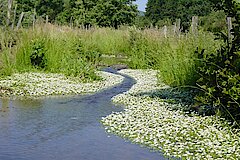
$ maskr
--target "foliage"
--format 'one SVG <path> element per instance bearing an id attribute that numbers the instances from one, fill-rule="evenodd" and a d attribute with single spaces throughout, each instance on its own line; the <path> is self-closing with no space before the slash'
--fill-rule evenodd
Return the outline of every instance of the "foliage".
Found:
<path id="1" fill-rule="evenodd" d="M 96 24 L 96 17 L 95 19 L 96 12 L 95 12 L 93 7 L 97 4 L 97 1 L 87 0 L 71 0 L 70 3 L 72 9 L 72 13 L 71 15 L 73 19 L 73 21 L 76 25 L 77 26 L 82 25 L 86 27 L 90 26 L 88 25 L 92 25 Z"/>
<path id="2" fill-rule="evenodd" d="M 119 25 L 122 25 L 131 24 L 135 18 L 137 14 L 137 8 L 133 3 L 132 4 L 133 0 L 110 0 L 112 1 L 106 0 L 99 0 L 95 9 L 96 9 L 95 13 L 97 13 L 96 18 L 97 23 L 99 26 L 110 27 L 118 28 Z"/>
<path id="3" fill-rule="evenodd" d="M 63 2 L 62 0 L 16 0 L 17 4 L 16 2 L 18 8 L 17 9 L 17 13 L 19 16 L 21 12 L 30 12 L 32 15 L 33 17 L 35 10 L 37 15 L 45 18 L 47 14 L 49 18 L 50 23 L 51 22 L 53 22 L 57 16 L 58 14 L 62 12 L 64 3 Z"/>
<path id="4" fill-rule="evenodd" d="M 17 45 L 12 51 L 14 52 L 16 59 L 11 61 L 11 65 L 14 66 L 14 70 L 17 72 L 35 71 L 44 69 L 45 72 L 58 73 L 64 73 L 65 75 L 79 77 L 84 81 L 89 81 L 98 79 L 98 77 L 95 73 L 95 65 L 97 65 L 100 57 L 99 53 L 93 50 L 88 50 L 84 45 L 79 38 L 80 36 L 78 32 L 70 31 L 72 32 L 59 32 L 60 28 L 54 27 L 50 25 L 44 25 L 31 29 L 24 29 L 19 32 L 20 39 Z M 5 63 L 4 66 L 8 66 Z"/>
<path id="5" fill-rule="evenodd" d="M 46 67 L 46 58 L 45 56 L 47 51 L 45 45 L 46 41 L 43 39 L 37 39 L 33 41 L 31 45 L 32 46 L 30 56 L 31 64 L 35 67 L 43 69 Z"/>
<path id="6" fill-rule="evenodd" d="M 213 106 L 216 112 L 222 116 L 235 121 L 239 123 L 240 121 L 240 74 L 239 76 L 240 70 L 240 23 L 239 4 L 232 0 L 223 0 L 221 6 L 224 10 L 227 15 L 233 18 L 233 28 L 231 31 L 233 38 L 229 37 L 223 33 L 219 34 L 220 38 L 224 40 L 225 44 L 215 53 L 207 54 L 203 51 L 199 54 L 199 58 L 201 58 L 202 62 L 199 68 L 199 72 L 201 76 L 197 83 L 203 92 L 196 98 L 201 102 L 210 106 Z"/>
<path id="7" fill-rule="evenodd" d="M 62 0 L 37 0 L 36 3 L 35 7 L 36 7 L 37 14 L 40 16 L 46 17 L 47 14 L 49 17 L 49 21 L 53 22 L 57 16 L 58 14 L 62 12 L 64 3 L 63 2 Z"/>
<path id="8" fill-rule="evenodd" d="M 49 22 L 56 22 L 60 24 L 70 24 L 74 26 L 81 27 L 81 26 L 88 27 L 95 26 L 108 27 L 112 27 L 117 28 L 121 25 L 129 25 L 133 24 L 134 20 L 137 15 L 137 6 L 133 4 L 133 0 L 71 0 L 21 0 L 17 0 L 13 2 L 12 13 L 15 7 L 17 7 L 16 19 L 19 19 L 20 14 L 24 11 L 23 26 L 29 26 L 37 15 L 37 18 L 41 17 L 45 20 L 47 15 Z M 1 17 L 0 25 L 6 22 L 1 20 L 5 17 L 7 9 L 7 1 L 5 0 L 0 3 L 0 19 Z M 11 20 L 15 17 L 11 14 Z"/>
<path id="9" fill-rule="evenodd" d="M 215 33 L 223 31 L 226 31 L 227 30 L 226 21 L 226 16 L 224 12 L 225 11 L 219 10 L 221 11 L 214 11 L 212 12 L 208 15 L 200 18 L 201 24 L 200 24 L 202 28 L 206 31 L 209 31 Z"/>
<path id="10" fill-rule="evenodd" d="M 150 18 L 152 21 L 154 26 L 159 20 L 170 19 L 171 21 L 175 21 L 177 19 L 181 19 L 183 27 L 184 30 L 188 28 L 190 26 L 189 22 L 191 21 L 192 16 L 201 16 L 208 15 L 211 11 L 211 7 L 212 5 L 209 0 L 149 0 L 147 4 L 146 13 L 146 17 Z"/>
<path id="11" fill-rule="evenodd" d="M 4 25 L 5 23 L 6 11 L 7 5 L 7 1 L 5 0 L 1 0 L 0 5 L 0 25 Z"/>
<path id="12" fill-rule="evenodd" d="M 36 2 L 36 0 L 16 0 L 16 4 L 18 5 L 18 10 L 17 8 L 18 13 L 32 11 L 34 10 Z"/>
<path id="13" fill-rule="evenodd" d="M 135 20 L 134 25 L 138 28 L 142 28 L 143 29 L 151 26 L 151 20 L 144 16 L 140 15 L 138 15 Z"/>
<path id="14" fill-rule="evenodd" d="M 123 0 L 125 1 L 119 0 L 103 0 L 95 1 L 97 0 L 91 1 L 93 0 L 70 0 L 68 5 L 65 5 L 65 8 L 63 13 L 62 13 L 58 16 L 58 20 L 62 23 L 67 23 L 63 21 L 72 22 L 75 26 L 83 26 L 87 27 L 97 25 L 103 27 L 111 27 L 118 28 L 119 25 L 127 24 L 131 24 L 133 21 L 137 14 L 136 6 L 132 4 L 133 0 Z"/>
<path id="15" fill-rule="evenodd" d="M 189 85 L 193 85 L 198 77 L 196 75 L 196 68 L 197 66 L 195 60 L 197 56 L 194 52 L 197 46 L 202 49 L 206 48 L 207 52 L 213 52 L 220 46 L 218 41 L 214 42 L 214 37 L 211 33 L 205 32 L 199 32 L 198 37 L 191 33 L 183 34 L 179 36 L 175 36 L 174 33 L 169 33 L 168 37 L 164 36 L 161 30 L 155 29 L 147 29 L 143 31 L 139 30 L 133 28 L 130 33 L 130 40 L 131 48 L 128 55 L 130 60 L 128 65 L 132 68 L 138 68 L 136 69 L 145 68 L 150 68 L 159 70 L 159 79 L 163 80 L 167 84 L 172 86 Z"/>

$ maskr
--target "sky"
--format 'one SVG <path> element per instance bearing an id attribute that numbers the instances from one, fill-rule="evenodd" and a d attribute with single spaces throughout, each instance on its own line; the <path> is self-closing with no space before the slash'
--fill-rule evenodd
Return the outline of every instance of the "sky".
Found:
<path id="1" fill-rule="evenodd" d="M 136 0 L 136 2 L 135 2 L 138 6 L 138 10 L 143 11 L 145 11 L 146 5 L 146 4 L 148 0 Z"/>

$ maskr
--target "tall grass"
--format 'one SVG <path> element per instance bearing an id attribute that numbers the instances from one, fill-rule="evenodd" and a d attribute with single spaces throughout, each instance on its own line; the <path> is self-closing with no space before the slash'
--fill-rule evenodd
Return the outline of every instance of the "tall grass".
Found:
<path id="1" fill-rule="evenodd" d="M 163 80 L 168 84 L 174 86 L 189 85 L 193 85 L 199 77 L 198 73 L 196 71 L 196 67 L 198 67 L 198 63 L 197 54 L 194 52 L 197 50 L 205 49 L 206 52 L 211 53 L 220 47 L 220 42 L 214 40 L 214 35 L 208 32 L 199 32 L 197 35 L 192 33 L 187 33 L 177 36 L 171 33 L 166 37 L 161 30 L 157 29 L 149 29 L 142 31 L 134 29 L 130 32 L 133 46 L 129 53 L 130 61 L 129 65 L 134 68 L 151 68 L 159 70 L 159 78 Z"/>
<path id="2" fill-rule="evenodd" d="M 33 52 L 42 52 L 46 50 L 44 55 L 46 65 L 43 70 L 49 72 L 58 72 L 68 74 L 66 75 L 80 76 L 84 79 L 87 78 L 92 79 L 96 78 L 94 74 L 94 68 L 100 60 L 100 55 L 104 54 L 117 56 L 122 55 L 127 56 L 130 61 L 126 61 L 130 68 L 150 68 L 159 70 L 158 76 L 168 84 L 173 86 L 186 85 L 192 85 L 199 76 L 196 70 L 198 64 L 197 55 L 194 51 L 203 49 L 207 52 L 211 53 L 218 49 L 220 42 L 214 40 L 214 35 L 208 32 L 199 31 L 199 34 L 186 33 L 179 35 L 175 35 L 170 31 L 166 37 L 161 29 L 152 28 L 143 30 L 139 30 L 135 28 L 122 28 L 117 30 L 109 28 L 94 28 L 86 29 L 72 28 L 61 26 L 57 26 L 49 24 L 39 24 L 34 28 L 22 29 L 15 34 L 15 38 L 12 33 L 1 39 L 12 39 L 10 37 L 17 39 L 17 45 L 11 49 L 7 48 L 1 51 L 1 56 L 0 65 L 2 65 L 2 74 L 17 72 L 22 72 L 42 69 L 32 65 L 30 57 Z M 1 42 L 6 46 L 6 43 Z"/>
<path id="3" fill-rule="evenodd" d="M 0 72 L 0 76 L 5 75 L 11 75 L 13 73 L 13 69 L 12 62 L 14 58 L 14 54 L 12 48 L 16 43 L 17 39 L 17 37 L 9 30 L 5 28 L 0 27 Z"/>
<path id="4" fill-rule="evenodd" d="M 84 39 L 83 43 L 86 48 L 91 49 L 93 48 L 103 54 L 110 55 L 126 55 L 128 52 L 130 48 L 130 45 L 128 40 L 129 38 L 129 34 L 127 30 L 128 29 L 118 29 L 118 30 L 110 28 L 91 28 L 93 29 L 85 30 L 84 29 L 78 30 L 83 40 Z"/>

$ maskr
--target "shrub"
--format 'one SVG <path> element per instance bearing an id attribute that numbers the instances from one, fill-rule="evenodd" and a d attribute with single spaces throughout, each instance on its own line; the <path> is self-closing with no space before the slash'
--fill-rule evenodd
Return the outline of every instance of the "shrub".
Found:
<path id="1" fill-rule="evenodd" d="M 43 39 L 37 39 L 33 41 L 31 47 L 32 45 L 30 56 L 31 64 L 35 67 L 43 69 L 46 67 L 47 62 L 46 62 L 47 60 L 45 55 L 46 55 L 47 50 L 45 44 L 45 40 Z"/>
<path id="2" fill-rule="evenodd" d="M 240 26 L 240 18 L 238 5 L 235 1 L 229 0 L 224 2 L 223 7 L 226 13 L 234 19 L 232 33 L 234 37 L 233 39 L 229 37 L 223 33 L 219 34 L 220 38 L 224 40 L 225 44 L 215 53 L 209 54 L 205 54 L 203 50 L 199 55 L 199 58 L 203 60 L 199 67 L 199 71 L 201 78 L 197 82 L 197 84 L 203 92 L 195 98 L 202 103 L 213 107 L 215 112 L 228 119 L 235 121 L 238 126 L 240 127 L 238 123 L 240 122 L 240 67 L 240 32 L 239 34 Z"/>

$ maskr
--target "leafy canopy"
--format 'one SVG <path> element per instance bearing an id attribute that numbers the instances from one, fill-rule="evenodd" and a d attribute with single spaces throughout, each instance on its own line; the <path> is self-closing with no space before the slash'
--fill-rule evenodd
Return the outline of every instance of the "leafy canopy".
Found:
<path id="1" fill-rule="evenodd" d="M 224 40 L 225 44 L 215 53 L 210 54 L 206 54 L 202 51 L 199 57 L 202 61 L 202 62 L 199 68 L 199 72 L 201 76 L 197 83 L 203 92 L 196 98 L 204 104 L 212 106 L 215 111 L 225 117 L 235 121 L 239 128 L 240 120 L 240 58 L 240 4 L 233 0 L 214 0 L 217 8 L 225 10 L 225 14 L 232 18 L 233 28 L 231 31 L 232 37 L 225 33 L 219 33 L 220 39 Z"/>
<path id="2" fill-rule="evenodd" d="M 184 28 L 188 28 L 190 26 L 189 22 L 191 21 L 192 16 L 203 16 L 208 15 L 211 11 L 212 3 L 208 0 L 148 0 L 146 11 L 146 17 L 147 17 L 152 20 L 153 25 L 156 25 L 158 21 L 166 19 L 171 19 L 169 20 L 174 21 L 177 19 L 181 19 Z"/>

